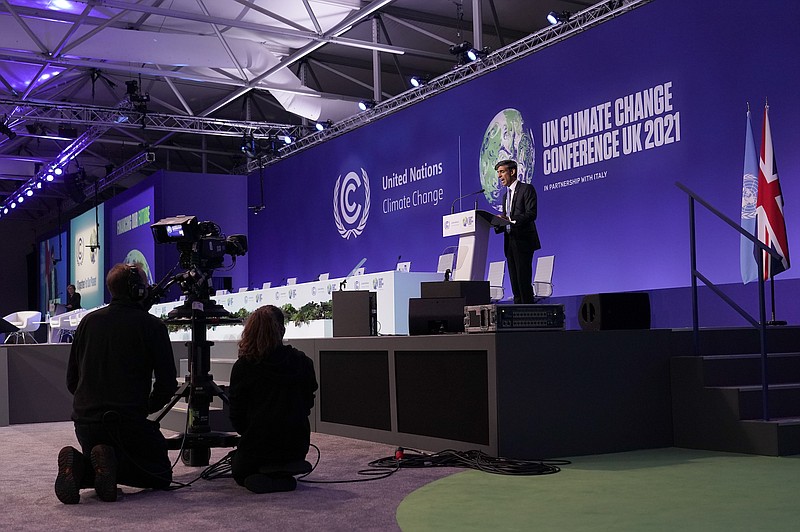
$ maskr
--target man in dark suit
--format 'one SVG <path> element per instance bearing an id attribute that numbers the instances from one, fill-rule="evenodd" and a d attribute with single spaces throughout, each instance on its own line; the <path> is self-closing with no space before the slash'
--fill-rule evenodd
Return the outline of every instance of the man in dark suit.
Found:
<path id="1" fill-rule="evenodd" d="M 504 249 L 515 303 L 534 303 L 532 283 L 532 261 L 534 252 L 541 247 L 535 222 L 537 215 L 537 197 L 535 189 L 532 185 L 518 181 L 517 164 L 514 160 L 502 160 L 495 165 L 499 180 L 507 189 L 503 197 L 503 213 L 501 217 L 510 221 L 508 225 L 495 228 L 496 232 L 504 234 Z"/>

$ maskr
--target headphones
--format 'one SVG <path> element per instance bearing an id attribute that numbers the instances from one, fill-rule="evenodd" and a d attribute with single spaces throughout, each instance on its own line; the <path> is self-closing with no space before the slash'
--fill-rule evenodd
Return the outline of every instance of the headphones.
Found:
<path id="1" fill-rule="evenodd" d="M 129 265 L 128 270 L 128 292 L 132 301 L 141 301 L 146 295 L 148 287 L 145 283 L 143 283 L 140 276 L 138 267 L 135 265 Z"/>

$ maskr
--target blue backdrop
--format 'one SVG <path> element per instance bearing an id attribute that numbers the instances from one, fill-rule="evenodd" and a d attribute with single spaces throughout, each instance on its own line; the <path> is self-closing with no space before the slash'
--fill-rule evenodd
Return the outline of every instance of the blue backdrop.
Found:
<path id="1" fill-rule="evenodd" d="M 538 226 L 544 248 L 537 254 L 555 254 L 555 296 L 688 286 L 689 282 L 688 199 L 673 183 L 680 180 L 738 222 L 740 212 L 746 109 L 751 103 L 756 142 L 760 146 L 764 102 L 769 98 L 772 135 L 785 200 L 790 249 L 798 249 L 799 213 L 792 199 L 798 197 L 800 153 L 792 148 L 800 143 L 800 101 L 795 94 L 800 78 L 795 62 L 800 39 L 793 22 L 800 19 L 800 3 L 789 0 L 768 2 L 770 12 L 781 16 L 762 17 L 764 3 L 751 0 L 721 1 L 658 0 L 526 58 L 265 169 L 266 210 L 249 218 L 251 284 L 293 277 L 308 281 L 324 271 L 343 276 L 364 256 L 368 272 L 393 269 L 398 256 L 413 262 L 412 270 L 435 270 L 437 256 L 457 239 L 441 237 L 441 219 L 458 196 L 484 187 L 488 191 L 478 197 L 478 208 L 492 210 L 499 191 L 490 165 L 508 153 L 527 163 L 521 178 L 537 186 L 539 205 Z M 739 283 L 739 234 L 702 214 L 698 222 L 701 270 L 718 283 Z M 249 203 L 259 203 L 258 173 L 249 176 Z M 503 260 L 501 237 L 493 236 L 488 259 Z M 782 279 L 797 278 L 796 268 L 781 275 Z M 473 208 L 473 197 L 460 203 L 464 209 Z"/>

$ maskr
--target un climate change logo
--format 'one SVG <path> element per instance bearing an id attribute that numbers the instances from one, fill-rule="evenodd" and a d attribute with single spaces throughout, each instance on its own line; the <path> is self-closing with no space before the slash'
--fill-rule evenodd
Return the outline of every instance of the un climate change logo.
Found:
<path id="1" fill-rule="evenodd" d="M 362 234 L 369 216 L 370 202 L 370 195 L 369 180 L 366 172 L 362 167 L 360 176 L 355 172 L 350 172 L 342 178 L 341 174 L 337 179 L 334 190 L 333 201 L 333 213 L 336 226 L 339 233 L 344 239 L 348 239 L 352 236 L 357 237 Z M 363 188 L 363 196 L 359 189 Z"/>

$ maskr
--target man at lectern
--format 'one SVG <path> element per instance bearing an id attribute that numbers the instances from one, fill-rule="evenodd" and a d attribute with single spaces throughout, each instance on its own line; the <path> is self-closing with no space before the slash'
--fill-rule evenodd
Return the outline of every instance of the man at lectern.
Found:
<path id="1" fill-rule="evenodd" d="M 534 303 L 532 283 L 532 263 L 534 252 L 541 247 L 535 222 L 537 215 L 537 197 L 535 189 L 532 185 L 518 181 L 517 164 L 514 160 L 501 160 L 494 166 L 501 184 L 507 189 L 503 197 L 503 206 L 501 218 L 507 219 L 510 223 L 505 226 L 495 227 L 495 232 L 504 234 L 504 252 L 506 257 L 513 295 L 513 303 Z"/>
<path id="2" fill-rule="evenodd" d="M 67 297 L 66 310 L 69 311 L 76 310 L 81 308 L 81 293 L 76 292 L 76 288 L 74 284 L 69 284 L 67 287 Z"/>

